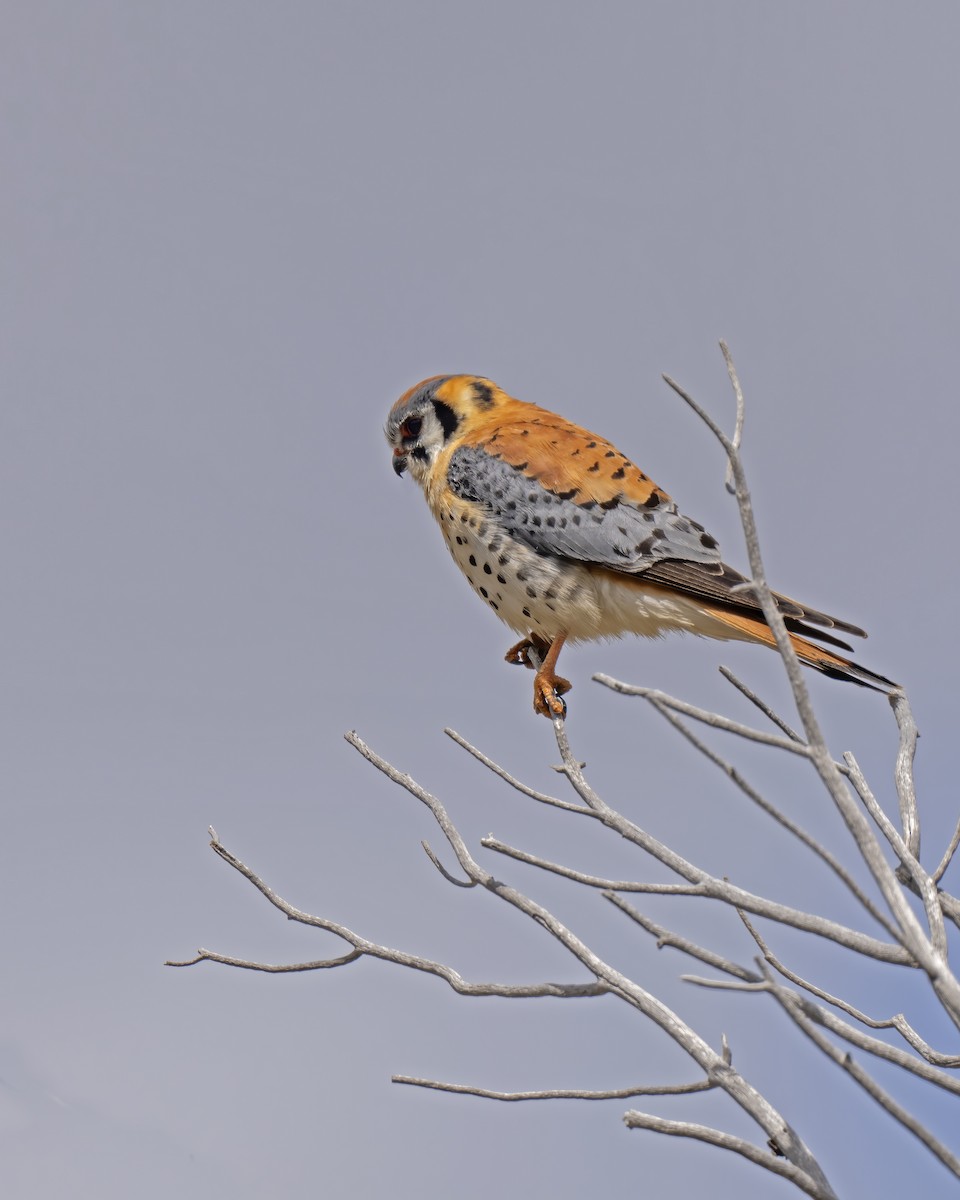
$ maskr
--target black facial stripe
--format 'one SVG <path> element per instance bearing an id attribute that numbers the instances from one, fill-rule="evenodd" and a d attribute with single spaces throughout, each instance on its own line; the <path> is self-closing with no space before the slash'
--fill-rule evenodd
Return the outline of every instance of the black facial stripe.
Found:
<path id="1" fill-rule="evenodd" d="M 412 457 L 418 460 L 427 460 L 428 455 L 424 447 L 420 446 L 416 446 L 411 450 Z"/>
<path id="2" fill-rule="evenodd" d="M 449 441 L 457 429 L 460 422 L 459 418 L 452 408 L 444 402 L 435 398 L 430 400 L 443 431 L 445 441 Z"/>

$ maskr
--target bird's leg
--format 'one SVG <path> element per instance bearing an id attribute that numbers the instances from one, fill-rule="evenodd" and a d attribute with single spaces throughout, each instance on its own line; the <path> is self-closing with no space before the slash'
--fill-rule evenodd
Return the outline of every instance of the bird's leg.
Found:
<path id="1" fill-rule="evenodd" d="M 512 664 L 525 666 L 529 669 L 536 670 L 538 665 L 530 658 L 530 650 L 536 651 L 541 661 L 545 659 L 550 649 L 550 641 L 533 632 L 528 637 L 523 639 L 507 651 L 505 655 L 505 661 Z"/>
<path id="2" fill-rule="evenodd" d="M 572 684 L 567 680 L 554 674 L 554 670 L 558 657 L 566 638 L 566 634 L 562 632 L 556 635 L 550 644 L 535 677 L 534 684 L 534 708 L 536 712 L 549 718 L 566 715 L 566 705 L 562 698 L 563 694 L 571 690 Z"/>

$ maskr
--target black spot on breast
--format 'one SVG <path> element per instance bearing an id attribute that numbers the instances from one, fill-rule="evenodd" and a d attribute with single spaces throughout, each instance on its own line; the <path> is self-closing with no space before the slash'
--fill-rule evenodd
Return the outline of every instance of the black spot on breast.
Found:
<path id="1" fill-rule="evenodd" d="M 546 525 L 551 528 L 556 527 L 556 517 L 551 516 L 546 519 Z"/>
<path id="2" fill-rule="evenodd" d="M 536 591 L 528 585 L 525 590 L 528 597 L 532 599 L 536 599 L 537 595 Z"/>
<path id="3" fill-rule="evenodd" d="M 491 599 L 489 602 L 492 608 L 497 611 L 499 610 L 499 606 L 497 602 Z"/>
<path id="4" fill-rule="evenodd" d="M 525 607 L 522 609 L 522 613 L 525 617 L 530 618 L 531 616 L 530 610 Z"/>
<path id="5" fill-rule="evenodd" d="M 489 600 L 489 593 L 485 587 L 481 586 L 478 590 L 482 597 Z"/>
<path id="6" fill-rule="evenodd" d="M 509 500 L 505 505 L 505 511 L 511 512 L 516 510 L 517 504 L 515 500 Z"/>
<path id="7" fill-rule="evenodd" d="M 509 561 L 509 557 L 507 554 L 499 555 L 498 561 L 498 565 L 503 566 L 508 565 Z"/>
<path id="8" fill-rule="evenodd" d="M 528 578 L 528 572 L 522 568 L 517 571 L 516 577 L 519 582 L 525 582 Z"/>
<path id="9" fill-rule="evenodd" d="M 501 573 L 497 573 L 497 578 L 498 582 L 504 585 L 507 583 L 506 578 Z"/>
<path id="10" fill-rule="evenodd" d="M 531 524 L 535 527 L 539 527 L 542 525 L 542 521 L 540 517 L 535 514 L 531 519 Z"/>
<path id="11" fill-rule="evenodd" d="M 492 570 L 489 563 L 485 562 L 483 566 L 483 570 L 485 574 L 492 574 Z"/>
<path id="12" fill-rule="evenodd" d="M 468 560 L 471 566 L 476 567 L 477 565 L 477 560 L 474 554 L 470 554 Z"/>

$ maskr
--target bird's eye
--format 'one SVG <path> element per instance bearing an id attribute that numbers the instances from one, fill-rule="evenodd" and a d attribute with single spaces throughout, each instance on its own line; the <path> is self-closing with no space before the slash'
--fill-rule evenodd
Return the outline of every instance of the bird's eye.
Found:
<path id="1" fill-rule="evenodd" d="M 422 418 L 418 416 L 411 416 L 404 421 L 401 425 L 400 430 L 401 435 L 404 440 L 415 438 L 419 435 L 422 427 Z"/>

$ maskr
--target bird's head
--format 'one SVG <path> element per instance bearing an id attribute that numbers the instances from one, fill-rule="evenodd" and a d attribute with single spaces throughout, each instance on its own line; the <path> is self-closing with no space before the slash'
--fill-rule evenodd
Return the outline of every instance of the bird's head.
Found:
<path id="1" fill-rule="evenodd" d="M 509 399 L 496 384 L 485 378 L 473 375 L 441 375 L 429 378 L 404 393 L 391 409 L 385 429 L 386 437 L 393 450 L 393 467 L 399 477 L 409 468 L 412 477 L 423 486 L 439 455 L 455 440 L 463 436 L 478 418 L 489 416 L 496 407 Z"/>

